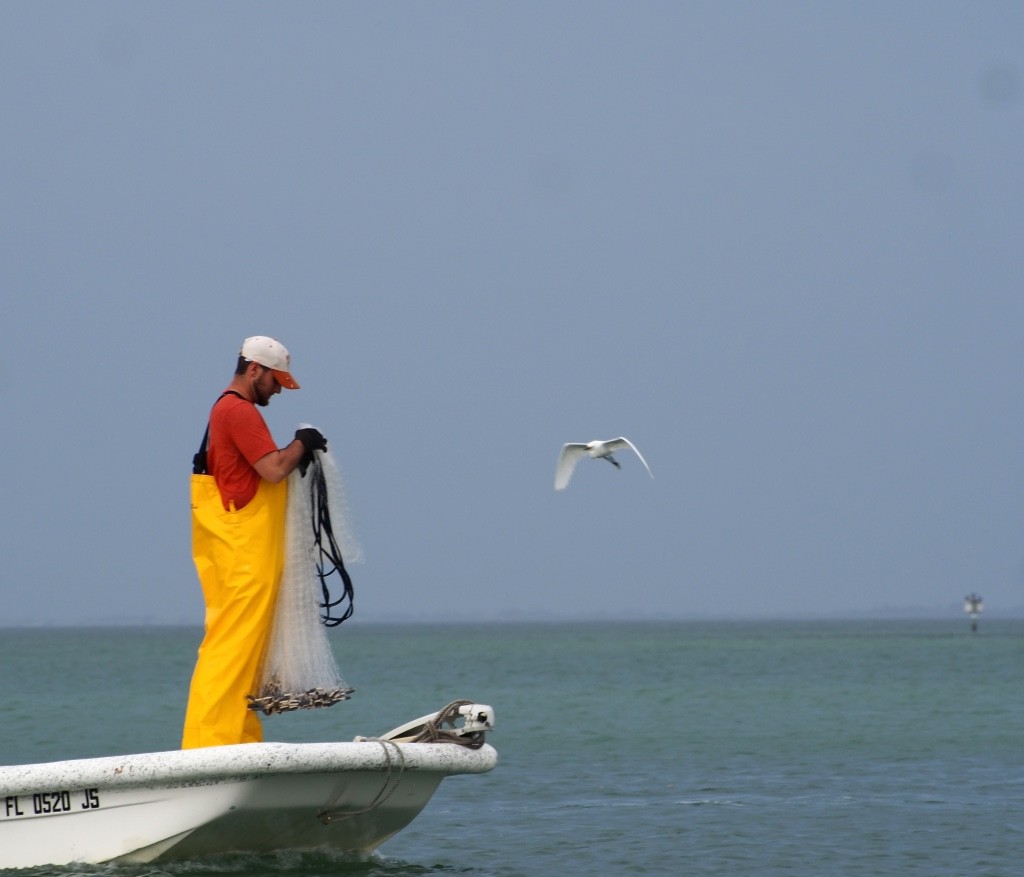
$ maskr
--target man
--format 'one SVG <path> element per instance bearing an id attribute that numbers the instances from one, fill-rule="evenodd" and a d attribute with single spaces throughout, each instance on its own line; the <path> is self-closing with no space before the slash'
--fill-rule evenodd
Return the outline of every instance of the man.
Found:
<path id="1" fill-rule="evenodd" d="M 308 464 L 314 450 L 326 450 L 326 439 L 313 427 L 298 429 L 292 442 L 279 450 L 256 406 L 265 407 L 282 388 L 300 388 L 290 371 L 290 353 L 274 338 L 257 336 L 244 339 L 232 382 L 214 404 L 201 450 L 196 456 L 191 485 L 192 507 L 193 555 L 206 603 L 205 633 L 191 683 L 182 744 L 182 749 L 262 741 L 262 729 L 256 713 L 248 709 L 246 695 L 255 694 L 256 678 L 267 641 L 284 562 L 287 477 L 295 468 Z"/>

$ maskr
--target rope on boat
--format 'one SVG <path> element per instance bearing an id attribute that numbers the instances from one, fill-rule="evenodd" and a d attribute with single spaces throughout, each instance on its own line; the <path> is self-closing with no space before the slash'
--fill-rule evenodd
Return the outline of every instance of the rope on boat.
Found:
<path id="1" fill-rule="evenodd" d="M 405 773 L 406 763 L 400 747 L 393 742 L 378 739 L 373 741 L 379 743 L 382 747 L 385 757 L 387 768 L 383 785 L 371 803 L 361 810 L 323 810 L 317 813 L 318 819 L 325 825 L 340 821 L 370 812 L 381 806 L 393 793 L 398 787 Z M 397 756 L 399 767 L 393 785 L 391 784 L 394 768 L 390 753 L 392 749 Z"/>
<path id="2" fill-rule="evenodd" d="M 462 706 L 472 704 L 470 700 L 456 700 L 444 707 L 431 719 L 424 723 L 423 730 L 407 742 L 453 743 L 472 749 L 478 749 L 485 743 L 485 735 L 483 731 L 461 734 L 457 733 L 453 730 L 445 730 L 445 724 L 454 729 L 456 720 L 460 714 L 458 709 Z"/>
<path id="3" fill-rule="evenodd" d="M 406 763 L 401 747 L 394 741 L 380 738 L 358 737 L 361 742 L 374 742 L 381 745 L 385 756 L 386 768 L 384 783 L 371 803 L 360 810 L 337 810 L 325 809 L 317 812 L 317 818 L 325 825 L 370 812 L 385 803 L 398 787 L 406 771 Z M 450 743 L 477 750 L 485 743 L 485 732 L 481 731 L 461 734 L 455 730 L 460 707 L 472 704 L 471 700 L 456 700 L 441 709 L 430 719 L 424 722 L 422 729 L 413 737 L 401 741 L 405 743 Z M 391 756 L 392 751 L 397 757 L 397 772 Z"/>

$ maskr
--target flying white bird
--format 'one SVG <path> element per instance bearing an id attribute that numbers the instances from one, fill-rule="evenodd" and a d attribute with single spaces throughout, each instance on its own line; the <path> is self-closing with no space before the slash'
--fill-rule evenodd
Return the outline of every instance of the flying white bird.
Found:
<path id="1" fill-rule="evenodd" d="M 635 453 L 653 479 L 650 468 L 637 448 L 625 436 L 613 439 L 604 441 L 597 440 L 586 443 L 568 443 L 564 445 L 559 454 L 556 470 L 554 486 L 556 490 L 563 490 L 567 485 L 580 458 L 587 456 L 596 459 L 605 459 L 619 469 L 621 464 L 614 458 L 613 452 L 627 447 Z"/>

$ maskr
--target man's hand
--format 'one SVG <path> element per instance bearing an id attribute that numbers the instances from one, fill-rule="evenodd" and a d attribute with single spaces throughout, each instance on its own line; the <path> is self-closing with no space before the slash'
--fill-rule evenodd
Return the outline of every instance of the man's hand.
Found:
<path id="1" fill-rule="evenodd" d="M 295 438 L 303 444 L 307 455 L 314 451 L 327 451 L 327 440 L 318 430 L 312 427 L 304 427 L 296 431 Z"/>

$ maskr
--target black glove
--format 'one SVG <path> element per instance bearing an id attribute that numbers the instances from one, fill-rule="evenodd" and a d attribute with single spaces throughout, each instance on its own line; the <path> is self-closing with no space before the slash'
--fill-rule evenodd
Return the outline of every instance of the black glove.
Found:
<path id="1" fill-rule="evenodd" d="M 297 429 L 295 439 L 299 440 L 304 446 L 304 453 L 298 464 L 301 478 L 305 476 L 307 470 L 314 458 L 314 451 L 327 451 L 327 442 L 325 438 L 317 429 L 310 427 Z"/>
<path id="2" fill-rule="evenodd" d="M 327 451 L 327 440 L 318 430 L 312 427 L 306 427 L 297 430 L 295 434 L 295 439 L 301 441 L 307 453 L 314 451 Z"/>

